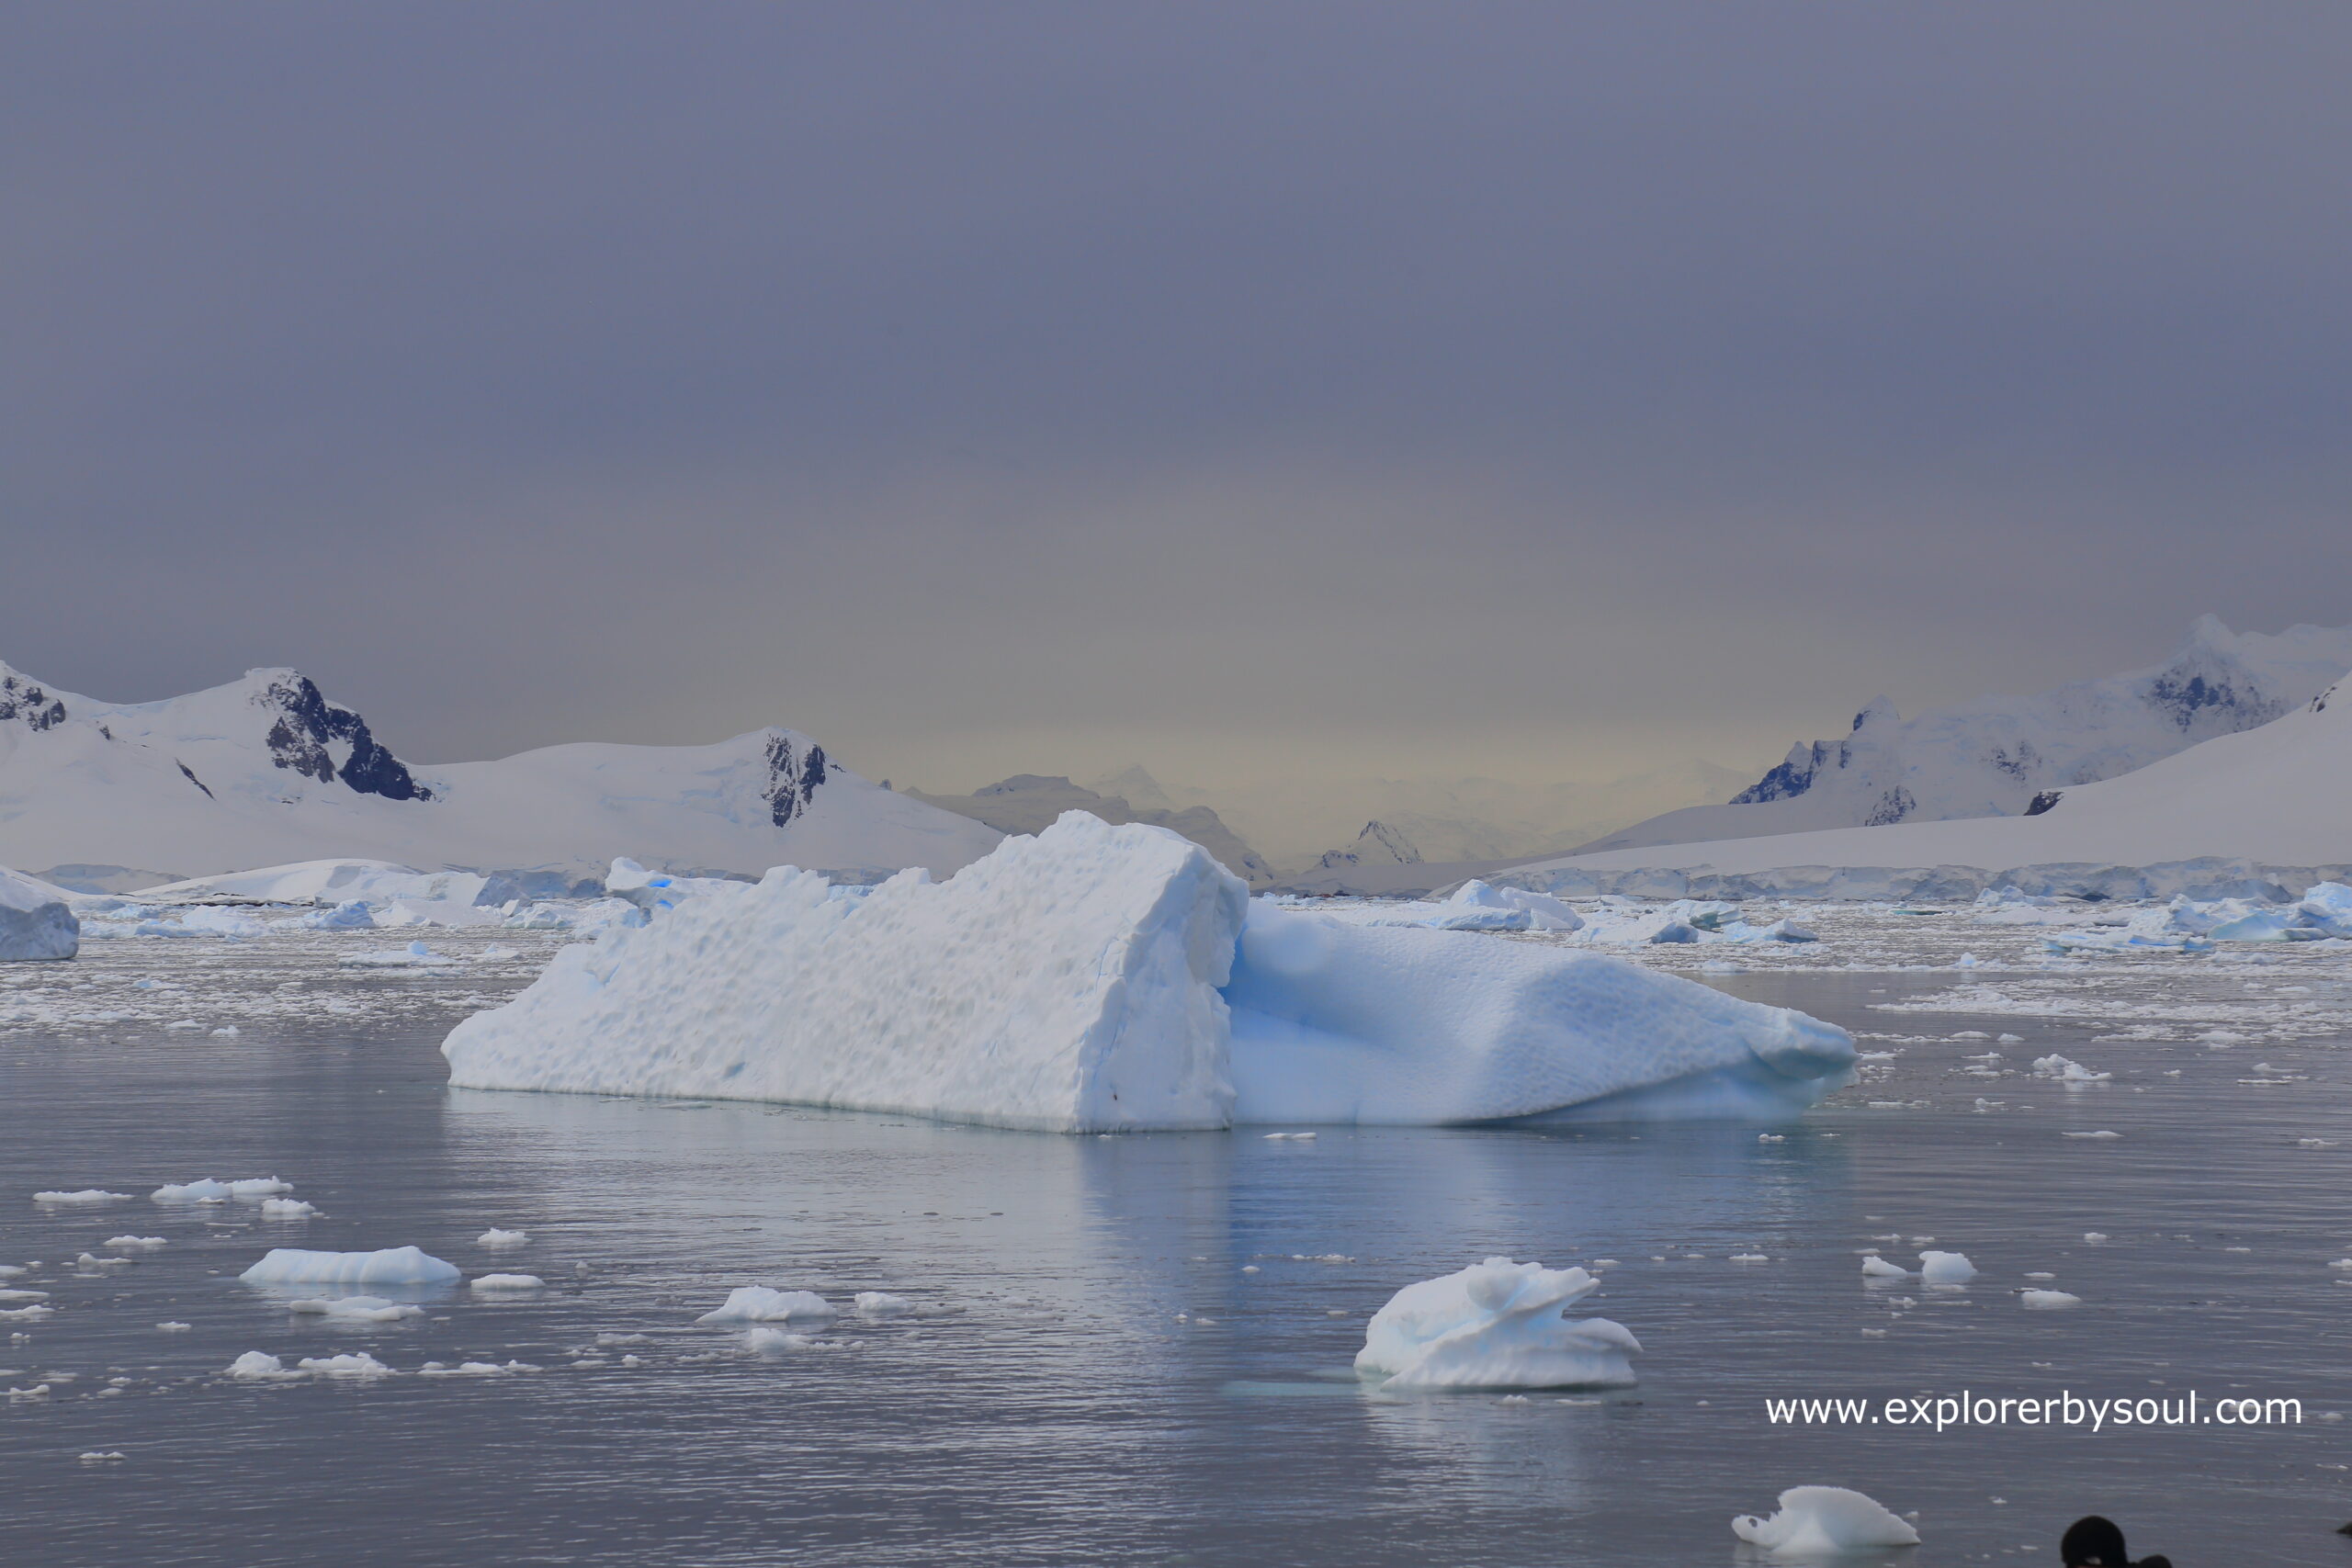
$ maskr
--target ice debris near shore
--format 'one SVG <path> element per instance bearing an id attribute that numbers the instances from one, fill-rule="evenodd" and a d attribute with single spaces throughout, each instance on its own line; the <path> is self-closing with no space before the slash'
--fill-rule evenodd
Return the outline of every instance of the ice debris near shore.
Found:
<path id="1" fill-rule="evenodd" d="M 1805 1484 L 1781 1493 L 1776 1512 L 1769 1517 L 1740 1516 L 1732 1520 L 1733 1532 L 1740 1540 L 1762 1547 L 1774 1555 L 1792 1558 L 1828 1555 L 1846 1551 L 1919 1545 L 1920 1538 L 1915 1527 L 1862 1493 L 1841 1487 Z"/>
<path id="2" fill-rule="evenodd" d="M 595 943 L 565 948 L 515 1000 L 462 1021 L 443 1044 L 457 1087 L 786 1101 L 1063 1132 L 1227 1127 L 1238 1122 L 1440 1123 L 1547 1116 L 1584 1106 L 1641 1115 L 1786 1114 L 1845 1082 L 1856 1056 L 1844 1031 L 1596 953 L 1451 931 L 1353 925 L 1257 901 L 1204 851 L 1169 830 L 1071 813 L 1036 838 L 1012 838 L 944 884 L 905 871 L 858 899 L 839 898 L 820 875 L 786 867 L 690 898 L 648 927 L 608 929 Z"/>
<path id="3" fill-rule="evenodd" d="M 81 925 L 69 902 L 70 895 L 62 889 L 0 866 L 0 962 L 71 960 L 78 954 Z"/>
<path id="4" fill-rule="evenodd" d="M 1372 1318 L 1353 1366 L 1360 1376 L 1386 1378 L 1381 1387 L 1392 1391 L 1480 1390 L 1630 1385 L 1636 1381 L 1628 1358 L 1642 1348 L 1631 1331 L 1611 1320 L 1597 1318 L 1569 1322 L 1563 1310 L 1599 1287 L 1600 1280 L 1580 1267 L 1558 1270 L 1496 1256 L 1450 1275 L 1408 1285 L 1396 1293 Z"/>
<path id="5" fill-rule="evenodd" d="M 410 1246 L 396 1248 L 347 1252 L 275 1248 L 238 1277 L 244 1284 L 423 1285 L 450 1283 L 461 1278 L 458 1268 Z"/>

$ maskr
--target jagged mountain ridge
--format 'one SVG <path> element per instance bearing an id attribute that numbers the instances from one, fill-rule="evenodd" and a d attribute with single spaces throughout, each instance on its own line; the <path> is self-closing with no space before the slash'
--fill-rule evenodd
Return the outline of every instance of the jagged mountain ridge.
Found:
<path id="1" fill-rule="evenodd" d="M 2298 709 L 2352 668 L 2352 628 L 2296 626 L 2279 634 L 2237 633 L 2211 615 L 2199 618 L 2171 659 L 2152 668 L 2073 682 L 2025 698 L 1990 696 L 1905 720 L 1883 695 L 1860 709 L 1844 738 L 1795 744 L 1783 761 L 1727 803 L 1666 813 L 1578 847 L 1577 853 L 1846 828 L 2026 814 L 2046 794 L 2128 773 L 2209 739 L 2261 727 Z"/>
<path id="2" fill-rule="evenodd" d="M 888 871 L 919 863 L 944 875 L 993 847 L 995 832 L 878 787 L 832 761 L 810 737 L 775 727 L 705 747 L 554 746 L 492 761 L 417 767 L 400 759 L 356 712 L 331 702 L 311 680 L 290 669 L 254 670 L 235 682 L 154 703 L 119 705 L 74 695 L 0 665 L 0 862 L 34 869 L 73 866 L 85 880 L 131 868 L 159 880 L 337 855 L 388 860 L 427 869 L 538 870 L 593 874 L 618 854 L 676 869 L 757 874 L 778 863 L 828 870 Z"/>
<path id="3" fill-rule="evenodd" d="M 1198 806 L 1179 809 L 1163 806 L 1140 806 L 1121 795 L 1106 795 L 1057 775 L 1016 774 L 963 795 L 934 795 L 910 789 L 910 797 L 985 824 L 1003 833 L 1035 835 L 1048 827 L 1066 810 L 1083 810 L 1114 825 L 1134 821 L 1167 828 L 1202 846 L 1236 874 L 1256 888 L 1271 885 L 1277 875 L 1269 863 L 1228 828 L 1215 810 Z M 1151 781 L 1138 770 L 1131 770 L 1148 785 Z"/>

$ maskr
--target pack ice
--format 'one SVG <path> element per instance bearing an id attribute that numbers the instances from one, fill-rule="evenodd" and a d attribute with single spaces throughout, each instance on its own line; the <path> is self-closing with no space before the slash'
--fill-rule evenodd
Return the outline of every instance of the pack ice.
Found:
<path id="1" fill-rule="evenodd" d="M 1256 1122 L 1433 1123 L 1543 1116 L 1600 1101 L 1657 1114 L 1781 1112 L 1804 1105 L 1843 1080 L 1856 1057 L 1844 1031 L 1606 956 L 1440 930 L 1360 928 L 1249 900 L 1244 885 L 1196 845 L 1166 829 L 1069 813 L 1036 838 L 1012 838 L 944 884 L 910 869 L 855 900 L 833 898 L 823 877 L 787 867 L 684 901 L 649 927 L 616 929 L 559 953 L 536 983 L 505 1006 L 468 1018 L 444 1042 L 453 1083 L 459 1087 L 780 1100 L 1061 1132 L 1221 1127 Z"/>
<path id="2" fill-rule="evenodd" d="M 64 960 L 76 957 L 81 929 L 64 890 L 0 866 L 0 962 Z"/>

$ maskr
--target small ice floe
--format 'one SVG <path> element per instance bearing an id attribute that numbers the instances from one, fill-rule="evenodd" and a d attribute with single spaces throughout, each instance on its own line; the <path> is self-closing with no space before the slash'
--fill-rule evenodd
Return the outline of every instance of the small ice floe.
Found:
<path id="1" fill-rule="evenodd" d="M 28 1400 L 46 1399 L 51 1392 L 48 1384 L 38 1383 L 28 1387 L 10 1386 L 6 1392 L 6 1398 L 11 1402 Z"/>
<path id="2" fill-rule="evenodd" d="M 1299 1142 L 1315 1141 L 1318 1135 L 1315 1133 L 1311 1132 L 1280 1132 L 1264 1134 L 1264 1141 L 1293 1141 Z"/>
<path id="3" fill-rule="evenodd" d="M 526 1292 L 543 1289 L 546 1283 L 539 1276 L 519 1273 L 493 1273 L 477 1277 L 471 1281 L 470 1288 L 473 1292 L 492 1293 Z"/>
<path id="4" fill-rule="evenodd" d="M 2052 1280 L 2057 1277 L 2053 1272 L 2044 1271 L 2029 1271 L 2023 1276 L 2030 1280 Z"/>
<path id="5" fill-rule="evenodd" d="M 1758 1141 L 1761 1144 L 1777 1144 L 1785 1142 L 1785 1134 L 1758 1134 Z"/>
<path id="6" fill-rule="evenodd" d="M 456 1267 L 410 1246 L 368 1252 L 343 1252 L 276 1247 L 238 1277 L 245 1284 L 435 1284 L 454 1282 L 462 1276 Z"/>
<path id="7" fill-rule="evenodd" d="M 1921 1267 L 1919 1272 L 1922 1282 L 1930 1287 L 1956 1288 L 1966 1285 L 1979 1272 L 1962 1252 L 1944 1250 L 1928 1250 L 1920 1252 Z"/>
<path id="8" fill-rule="evenodd" d="M 2005 1105 L 2007 1101 L 1989 1100 L 1979 1096 L 1974 1102 L 1974 1112 L 1979 1113 L 1988 1113 Z"/>
<path id="9" fill-rule="evenodd" d="M 92 1464 L 121 1461 L 125 1461 L 127 1456 L 119 1450 L 112 1450 L 103 1451 L 95 1450 L 83 1452 L 77 1456 L 80 1462 Z"/>
<path id="10" fill-rule="evenodd" d="M 263 1178 L 234 1179 L 228 1183 L 231 1196 L 242 1200 L 255 1200 L 292 1192 L 292 1185 L 274 1175 Z"/>
<path id="11" fill-rule="evenodd" d="M 85 1273 L 97 1273 L 130 1267 L 137 1261 L 130 1257 L 99 1257 L 85 1251 L 78 1255 L 74 1263 L 77 1271 Z"/>
<path id="12" fill-rule="evenodd" d="M 320 1213 L 309 1201 L 272 1197 L 261 1201 L 260 1213 L 266 1218 L 285 1220 L 311 1217 Z"/>
<path id="13" fill-rule="evenodd" d="M 238 1038 L 242 1032 L 236 1025 L 223 1025 L 216 1027 L 209 1032 L 209 1036 L 215 1038 Z"/>
<path id="14" fill-rule="evenodd" d="M 345 955 L 340 961 L 344 966 L 368 968 L 427 968 L 455 966 L 462 963 L 459 958 L 435 952 L 422 941 L 416 941 L 401 949 L 376 950 Z"/>
<path id="15" fill-rule="evenodd" d="M 1867 1279 L 1896 1280 L 1910 1278 L 1911 1271 L 1875 1254 L 1863 1256 L 1860 1267 L 1862 1275 Z"/>
<path id="16" fill-rule="evenodd" d="M 43 1303 L 33 1303 L 23 1307 L 0 1309 L 0 1322 L 38 1323 L 54 1314 L 56 1309 Z"/>
<path id="17" fill-rule="evenodd" d="M 371 1380 L 396 1375 L 394 1369 L 379 1361 L 365 1351 L 339 1354 L 324 1358 L 303 1358 L 296 1363 L 300 1371 L 322 1377 Z"/>
<path id="18" fill-rule="evenodd" d="M 300 1379 L 305 1375 L 302 1371 L 285 1368 L 277 1356 L 257 1351 L 248 1351 L 238 1357 L 226 1370 L 226 1375 L 243 1381 L 284 1381 Z"/>
<path id="19" fill-rule="evenodd" d="M 1758 1264 L 1770 1262 L 1768 1255 L 1758 1253 L 1743 1253 L 1731 1255 L 1728 1260 L 1736 1264 Z"/>
<path id="20" fill-rule="evenodd" d="M 2093 1131 L 2068 1131 L 2062 1133 L 2062 1136 L 2069 1139 L 2086 1140 L 2119 1140 L 2122 1135 L 2119 1133 L 2109 1130 L 2097 1130 Z"/>
<path id="21" fill-rule="evenodd" d="M 1406 1286 L 1373 1316 L 1354 1364 L 1358 1375 L 1385 1376 L 1387 1391 L 1623 1386 L 1636 1382 L 1628 1357 L 1642 1348 L 1632 1332 L 1610 1319 L 1564 1320 L 1562 1310 L 1599 1287 L 1600 1280 L 1579 1267 L 1552 1271 L 1537 1262 L 1520 1263 L 1499 1256 L 1447 1276 Z"/>
<path id="22" fill-rule="evenodd" d="M 862 1316 L 883 1318 L 908 1315 L 917 1311 L 915 1303 L 902 1297 L 881 1292 L 862 1292 L 855 1294 L 854 1301 L 854 1311 Z"/>
<path id="23" fill-rule="evenodd" d="M 164 1321 L 154 1325 L 157 1331 L 168 1333 L 176 1333 L 191 1331 L 192 1325 L 185 1322 L 174 1321 Z"/>
<path id="24" fill-rule="evenodd" d="M 1996 1043 L 2009 1044 L 2024 1043 L 2023 1037 L 2013 1033 L 2000 1033 L 1996 1038 Z"/>
<path id="25" fill-rule="evenodd" d="M 2309 1148 L 2324 1148 L 2336 1146 L 2337 1141 L 2312 1137 L 2302 1137 L 2296 1140 L 2296 1146 Z"/>
<path id="26" fill-rule="evenodd" d="M 390 1322 L 424 1315 L 423 1308 L 414 1304 L 395 1303 L 384 1298 L 367 1295 L 356 1295 L 341 1298 L 306 1298 L 288 1302 L 287 1310 L 293 1314 L 322 1316 L 343 1322 Z"/>
<path id="27" fill-rule="evenodd" d="M 2057 1079 L 2066 1084 L 2086 1084 L 2110 1080 L 2113 1074 L 2094 1071 L 2060 1055 L 2053 1054 L 2035 1060 L 2031 1066 L 2035 1076 Z"/>
<path id="28" fill-rule="evenodd" d="M 37 1191 L 33 1196 L 34 1201 L 44 1205 L 63 1206 L 67 1205 L 92 1206 L 129 1201 L 131 1195 L 97 1189 L 85 1189 L 73 1191 L 56 1190 Z"/>
<path id="29" fill-rule="evenodd" d="M 111 1237 L 102 1244 L 107 1247 L 126 1251 L 150 1251 L 161 1248 L 167 1245 L 167 1238 L 157 1236 L 139 1236 L 126 1234 Z"/>
<path id="30" fill-rule="evenodd" d="M 200 1179 L 190 1182 L 166 1184 L 150 1193 L 151 1201 L 168 1204 L 226 1202 L 231 1195 L 231 1184 L 212 1179 Z"/>
<path id="31" fill-rule="evenodd" d="M 2085 1243 L 2094 1245 L 2103 1244 L 2109 1239 L 2108 1234 L 2093 1231 L 2084 1233 L 2083 1239 Z"/>
<path id="32" fill-rule="evenodd" d="M 503 1363 L 478 1361 L 464 1361 L 454 1367 L 436 1361 L 427 1361 L 419 1370 L 419 1375 L 432 1377 L 476 1376 L 481 1377 L 499 1376 L 543 1370 L 540 1366 L 514 1360 Z"/>
<path id="33" fill-rule="evenodd" d="M 475 1240 L 479 1247 L 494 1249 L 517 1247 L 527 1244 L 530 1238 L 527 1232 L 520 1230 L 507 1230 L 492 1227 L 481 1234 Z"/>
<path id="34" fill-rule="evenodd" d="M 50 1292 L 37 1290 L 13 1289 L 0 1289 L 0 1303 L 15 1304 L 28 1302 L 45 1301 L 50 1299 Z"/>
<path id="35" fill-rule="evenodd" d="M 2053 1289 L 2028 1288 L 2018 1292 L 2020 1305 L 2028 1310 L 2057 1310 L 2081 1305 L 2082 1298 L 2065 1292 Z"/>
<path id="36" fill-rule="evenodd" d="M 837 1311 L 820 1296 L 808 1291 L 780 1291 L 762 1286 L 746 1286 L 734 1289 L 719 1307 L 695 1319 L 700 1324 L 747 1323 L 831 1318 L 838 1315 Z"/>
<path id="37" fill-rule="evenodd" d="M 820 1341 L 809 1336 L 776 1327 L 754 1325 L 748 1329 L 744 1337 L 745 1348 L 753 1353 L 772 1354 L 839 1348 L 842 1342 Z"/>
<path id="38" fill-rule="evenodd" d="M 1787 1489 L 1778 1497 L 1778 1510 L 1769 1517 L 1740 1516 L 1731 1522 L 1737 1539 L 1765 1549 L 1774 1556 L 1792 1558 L 1826 1555 L 1853 1551 L 1919 1545 L 1920 1538 L 1915 1527 L 1860 1492 L 1835 1486 L 1807 1485 Z"/>

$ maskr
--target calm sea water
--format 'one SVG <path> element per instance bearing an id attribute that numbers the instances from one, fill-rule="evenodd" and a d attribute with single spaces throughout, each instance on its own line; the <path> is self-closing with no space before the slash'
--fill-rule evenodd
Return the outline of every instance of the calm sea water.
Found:
<path id="1" fill-rule="evenodd" d="M 1726 1523 L 1800 1483 L 1850 1484 L 1919 1519 L 1918 1564 L 2054 1560 L 2065 1522 L 2101 1510 L 2179 1564 L 2342 1563 L 2352 1433 L 2322 1415 L 2352 1409 L 2352 1119 L 2338 1039 L 2258 1049 L 2281 1083 L 2245 1085 L 2249 1051 L 2091 1039 L 2091 1024 L 1871 1011 L 1952 977 L 1743 975 L 1719 984 L 1867 1029 L 1936 1035 L 1771 1144 L 1734 1126 L 1322 1132 L 1309 1144 L 1228 1134 L 1057 1138 L 753 1106 L 451 1092 L 435 1045 L 479 981 L 338 976 L 322 958 L 312 985 L 399 1007 L 251 1027 L 236 1040 L 146 1029 L 0 1040 L 0 1263 L 38 1265 L 0 1286 L 49 1292 L 55 1316 L 0 1325 L 0 1386 L 51 1390 L 0 1407 L 0 1540 L 11 1561 L 44 1564 L 910 1563 L 1713 1564 L 1744 1561 Z M 1613 1265 L 1585 1308 L 1640 1335 L 1639 1388 L 1587 1394 L 1383 1398 L 1349 1374 L 1365 1319 L 1396 1288 L 1490 1255 Z M 2301 1426 L 2119 1431 L 1775 1427 L 1768 1397 L 2186 1393 L 2300 1397 Z M 301 1320 L 234 1278 L 269 1245 L 368 1248 L 411 1243 L 476 1272 L 527 1269 L 549 1288 L 514 1300 L 427 1292 L 425 1317 L 369 1328 Z M 694 1317 L 751 1283 L 907 1296 L 924 1311 L 886 1323 L 845 1317 L 804 1349 L 762 1354 Z M 1857 1250 L 1928 1235 L 1984 1270 L 1965 1293 L 1864 1290 Z M 144 1195 L 164 1180 L 280 1174 L 324 1217 L 266 1224 L 247 1205 L 164 1209 Z M 2011 1061 L 2055 1049 L 2118 1073 L 2092 1090 L 1953 1076 L 1985 1043 L 1950 1034 L 2019 1032 Z M 287 1358 L 365 1349 L 404 1374 L 375 1382 L 252 1386 L 220 1374 L 254 1348 Z M 178 959 L 122 943 L 74 966 L 101 986 Z M 170 1241 L 127 1268 L 77 1272 L 74 1258 L 125 1232 Z M 2086 1300 L 2073 1312 L 2023 1312 L 2010 1293 L 2034 1269 Z M 138 1195 L 105 1210 L 41 1210 L 33 1190 L 93 1185 Z M 543 1370 L 473 1379 L 415 1376 L 424 1360 L 523 1360 Z M 527 1230 L 527 1247 L 492 1254 L 473 1241 L 489 1225 Z"/>

